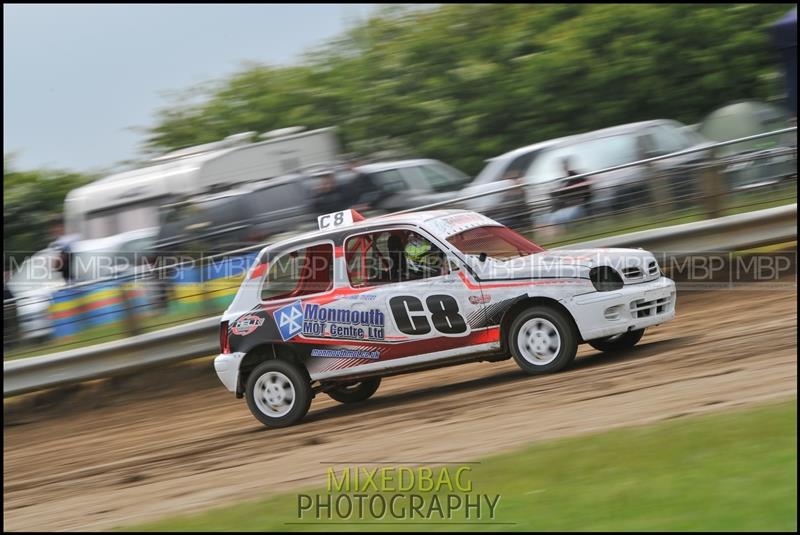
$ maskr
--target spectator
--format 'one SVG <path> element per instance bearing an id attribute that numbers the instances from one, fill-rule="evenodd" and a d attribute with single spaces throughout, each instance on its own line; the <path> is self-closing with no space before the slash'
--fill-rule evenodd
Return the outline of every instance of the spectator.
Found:
<path id="1" fill-rule="evenodd" d="M 344 209 L 346 201 L 340 188 L 337 186 L 335 174 L 331 169 L 322 174 L 319 183 L 315 189 L 312 204 L 317 214 L 325 214 L 338 211 Z"/>
<path id="2" fill-rule="evenodd" d="M 354 159 L 350 159 L 347 165 L 347 171 L 353 175 L 353 178 L 347 182 L 347 198 L 353 199 L 353 208 L 361 212 L 369 210 L 375 210 L 383 199 L 383 193 L 379 187 L 371 180 L 367 174 L 362 173 L 357 169 L 362 165 L 366 165 L 365 161 Z"/>
<path id="3" fill-rule="evenodd" d="M 72 256 L 71 245 L 78 240 L 79 236 L 74 234 L 65 236 L 63 223 L 60 217 L 56 216 L 52 221 L 50 231 L 52 241 L 49 245 L 50 248 L 56 250 L 59 256 L 59 261 L 57 267 L 67 285 L 72 281 Z"/>
<path id="4" fill-rule="evenodd" d="M 501 207 L 501 216 L 498 218 L 499 222 L 511 228 L 518 229 L 523 229 L 529 226 L 531 222 L 527 213 L 528 209 L 526 192 L 524 187 L 519 187 L 521 188 L 509 190 L 503 193 L 500 201 Z M 521 171 L 515 169 L 508 171 L 502 179 L 511 181 L 513 185 L 522 185 L 524 183 Z"/>
<path id="5" fill-rule="evenodd" d="M 555 211 L 567 208 L 582 208 L 581 212 L 587 214 L 591 212 L 591 181 L 585 177 L 572 178 L 581 174 L 572 167 L 570 157 L 563 158 L 563 170 L 565 178 L 560 182 L 564 185 L 553 192 L 554 204 Z"/>
<path id="6" fill-rule="evenodd" d="M 591 182 L 583 177 L 577 177 L 581 174 L 573 168 L 569 157 L 564 157 L 563 162 L 563 167 L 565 178 L 559 180 L 562 186 L 552 191 L 551 196 L 553 200 L 553 211 L 545 220 L 550 227 L 549 231 L 551 237 L 563 232 L 563 226 L 572 221 L 585 217 L 590 214 L 591 200 Z"/>

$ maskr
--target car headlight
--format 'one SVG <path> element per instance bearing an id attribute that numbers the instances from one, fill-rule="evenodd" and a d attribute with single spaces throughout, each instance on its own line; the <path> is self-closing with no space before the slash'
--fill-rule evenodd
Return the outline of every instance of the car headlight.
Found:
<path id="1" fill-rule="evenodd" d="M 619 273 L 611 267 L 605 266 L 599 266 L 591 269 L 589 273 L 589 277 L 596 290 L 601 292 L 618 290 L 623 287 L 623 281 Z"/>

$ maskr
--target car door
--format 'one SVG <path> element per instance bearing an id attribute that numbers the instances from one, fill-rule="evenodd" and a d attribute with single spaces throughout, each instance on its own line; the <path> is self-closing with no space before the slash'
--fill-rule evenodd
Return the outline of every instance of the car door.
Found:
<path id="1" fill-rule="evenodd" d="M 378 360 L 385 362 L 404 359 L 400 364 L 411 364 L 420 361 L 455 358 L 484 350 L 493 334 L 486 325 L 482 291 L 477 285 L 468 285 L 462 276 L 463 264 L 432 236 L 419 228 L 398 227 L 349 236 L 344 243 L 345 258 L 347 267 L 347 284 L 355 293 L 353 307 L 361 307 L 365 317 L 372 317 L 366 311 L 370 308 L 380 312 L 381 324 L 381 338 L 374 341 L 373 349 L 379 353 Z M 430 263 L 440 267 L 421 275 L 417 274 L 407 265 L 396 265 L 407 257 L 406 248 L 411 235 L 428 242 L 431 246 L 431 254 L 440 259 Z"/>

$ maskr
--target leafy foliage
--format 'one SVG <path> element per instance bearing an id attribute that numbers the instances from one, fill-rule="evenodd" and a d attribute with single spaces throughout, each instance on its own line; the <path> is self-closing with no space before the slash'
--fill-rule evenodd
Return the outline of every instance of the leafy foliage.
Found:
<path id="1" fill-rule="evenodd" d="M 4 158 L 3 197 L 4 265 L 7 270 L 12 258 L 19 264 L 25 257 L 45 247 L 56 238 L 52 233 L 55 224 L 60 223 L 64 200 L 69 191 L 91 181 L 94 177 L 77 173 L 53 170 L 18 171 L 13 168 L 13 160 L 7 154 Z"/>
<path id="2" fill-rule="evenodd" d="M 286 68 L 251 63 L 229 78 L 208 82 L 173 95 L 171 105 L 158 112 L 155 126 L 146 131 L 145 153 L 156 153 L 214 141 L 244 131 L 266 131 L 298 124 L 312 129 L 337 124 L 346 152 L 378 153 L 439 158 L 473 174 L 479 171 L 485 159 L 520 146 L 555 137 L 644 119 L 671 118 L 691 123 L 728 101 L 749 98 L 767 100 L 776 87 L 771 73 L 778 68 L 765 28 L 786 12 L 786 5 L 691 5 L 599 5 L 452 4 L 415 11 L 387 5 L 376 16 L 308 54 L 301 64 Z M 61 213 L 65 194 L 93 178 L 81 174 L 50 170 L 21 171 L 12 169 L 10 157 L 4 158 L 4 251 L 36 251 L 51 241 L 52 218 Z"/>
<path id="3" fill-rule="evenodd" d="M 406 146 L 412 154 L 442 159 L 475 174 L 485 159 L 519 146 L 550 138 L 643 119 L 670 118 L 691 123 L 727 101 L 746 98 L 767 99 L 774 89 L 767 74 L 778 68 L 765 27 L 787 11 L 786 5 L 579 5 L 461 4 L 417 11 L 387 10 L 326 45 L 307 54 L 303 65 L 288 67 L 249 65 L 228 79 L 219 80 L 203 89 L 206 98 L 198 105 L 179 100 L 160 112 L 145 144 L 148 151 L 163 151 L 213 141 L 239 131 L 264 131 L 299 124 L 312 128 L 338 124 L 347 151 L 381 150 L 389 146 Z"/>

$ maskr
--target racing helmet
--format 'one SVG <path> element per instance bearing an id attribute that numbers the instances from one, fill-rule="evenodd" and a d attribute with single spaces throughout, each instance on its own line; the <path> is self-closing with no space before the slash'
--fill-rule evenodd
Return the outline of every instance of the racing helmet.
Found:
<path id="1" fill-rule="evenodd" d="M 407 269 L 416 275 L 426 277 L 438 275 L 440 268 L 437 264 L 437 257 L 431 243 L 427 240 L 415 233 L 410 233 L 404 251 Z"/>

